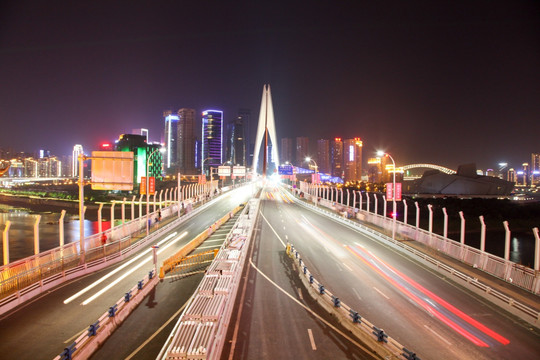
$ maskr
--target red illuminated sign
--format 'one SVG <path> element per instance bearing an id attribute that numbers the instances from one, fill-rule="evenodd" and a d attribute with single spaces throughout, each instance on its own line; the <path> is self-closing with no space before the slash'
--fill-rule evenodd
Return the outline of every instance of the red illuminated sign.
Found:
<path id="1" fill-rule="evenodd" d="M 154 195 L 155 193 L 155 177 L 149 177 L 149 193 L 150 195 Z"/>
<path id="2" fill-rule="evenodd" d="M 393 195 L 394 197 L 393 190 L 393 183 L 387 183 L 386 186 L 386 200 L 388 201 L 393 200 Z M 396 201 L 401 201 L 402 199 L 402 183 L 396 183 L 396 187 L 395 191 Z"/>

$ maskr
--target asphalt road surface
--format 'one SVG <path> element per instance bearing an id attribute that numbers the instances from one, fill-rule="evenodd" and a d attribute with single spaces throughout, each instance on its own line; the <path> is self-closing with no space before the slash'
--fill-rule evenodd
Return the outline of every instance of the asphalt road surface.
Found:
<path id="1" fill-rule="evenodd" d="M 78 335 L 88 329 L 89 324 L 93 323 L 113 304 L 150 271 L 153 267 L 149 250 L 149 246 L 122 262 L 60 286 L 43 295 L 28 302 L 0 318 L 0 359 L 51 359 L 60 354 L 65 347 L 71 344 Z M 251 187 L 244 187 L 225 194 L 208 208 L 157 239 L 155 243 L 161 243 L 158 262 L 173 254 L 185 244 L 231 210 L 252 196 Z M 155 313 L 168 306 L 176 310 L 180 308 L 188 297 L 184 294 L 177 296 L 162 296 L 173 292 L 169 284 L 162 284 L 138 307 L 145 306 Z M 149 326 L 150 322 L 141 322 L 133 324 L 128 321 L 123 327 L 131 327 L 134 337 L 139 331 L 137 327 Z M 123 344 L 120 340 L 116 346 L 119 352 L 122 348 Z M 159 317 L 155 317 L 155 325 L 161 326 Z M 197 281 L 193 278 L 182 281 L 187 282 Z M 143 251 L 148 252 L 134 261 Z M 129 265 L 114 273 L 119 267 Z M 163 303 L 163 306 L 156 306 L 158 301 Z M 102 282 L 89 288 L 98 281 Z M 108 291 L 101 292 L 109 287 Z"/>
<path id="2" fill-rule="evenodd" d="M 300 253 L 307 266 L 319 282 L 364 317 L 423 359 L 535 359 L 540 357 L 540 336 L 537 329 L 533 328 L 485 300 L 458 286 L 445 277 L 425 268 L 411 258 L 402 255 L 358 232 L 323 216 L 296 205 L 278 188 L 267 188 L 263 196 L 261 211 L 262 223 L 258 241 L 253 254 L 253 263 L 267 276 L 291 294 L 298 292 L 283 261 L 284 243 L 290 241 Z M 299 355 L 289 351 L 292 344 L 303 343 L 309 349 L 310 337 L 306 329 L 317 329 L 316 324 L 306 325 L 295 320 L 304 310 L 294 306 L 279 290 L 268 286 L 268 281 L 258 276 L 249 280 L 244 307 L 250 316 L 244 316 L 239 324 L 237 351 L 233 358 L 255 359 L 260 354 L 278 358 L 316 358 L 304 352 Z M 329 331 L 314 336 L 317 347 L 313 354 L 333 345 Z M 352 348 L 338 346 L 339 350 L 331 350 L 332 358 L 352 358 Z M 248 338 L 241 343 L 241 334 Z M 252 265 L 251 272 L 257 272 Z"/>

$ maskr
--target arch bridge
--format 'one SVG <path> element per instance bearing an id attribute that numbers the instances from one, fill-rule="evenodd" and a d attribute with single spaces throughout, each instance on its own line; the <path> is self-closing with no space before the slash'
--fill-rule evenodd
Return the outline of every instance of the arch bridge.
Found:
<path id="1" fill-rule="evenodd" d="M 424 168 L 435 169 L 447 174 L 456 174 L 456 171 L 439 165 L 431 164 L 409 164 L 411 165 L 407 165 L 403 166 L 403 170 L 406 171 L 411 169 Z M 407 180 L 411 180 L 422 177 L 420 176 L 405 176 L 404 179 Z"/>

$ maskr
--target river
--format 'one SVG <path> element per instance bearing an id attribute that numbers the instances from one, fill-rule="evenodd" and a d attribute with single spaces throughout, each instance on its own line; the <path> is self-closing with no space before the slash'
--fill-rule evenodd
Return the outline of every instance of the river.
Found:
<path id="1" fill-rule="evenodd" d="M 34 225 L 39 214 L 41 216 L 39 227 L 40 252 L 52 249 L 59 246 L 59 223 L 60 214 L 51 212 L 39 213 L 23 208 L 0 204 L 0 228 L 3 232 L 7 221 L 11 221 L 11 226 L 9 232 L 9 242 L 10 262 L 15 261 L 30 256 L 34 254 Z M 79 241 L 79 225 L 78 216 L 66 214 L 64 220 L 64 240 L 65 244 Z M 98 221 L 84 220 L 84 231 L 85 237 L 94 234 L 98 232 Z M 102 226 L 103 230 L 110 229 L 110 221 L 103 221 Z M 3 240 L 0 244 L 0 250 L 3 255 Z"/>

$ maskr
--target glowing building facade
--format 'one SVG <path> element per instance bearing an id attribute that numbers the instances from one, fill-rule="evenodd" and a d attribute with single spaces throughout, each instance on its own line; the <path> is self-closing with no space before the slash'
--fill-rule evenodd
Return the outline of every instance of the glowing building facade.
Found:
<path id="1" fill-rule="evenodd" d="M 223 111 L 217 110 L 206 110 L 202 112 L 202 132 L 201 155 L 201 160 L 202 172 L 205 173 L 205 169 L 222 165 L 223 161 Z"/>

